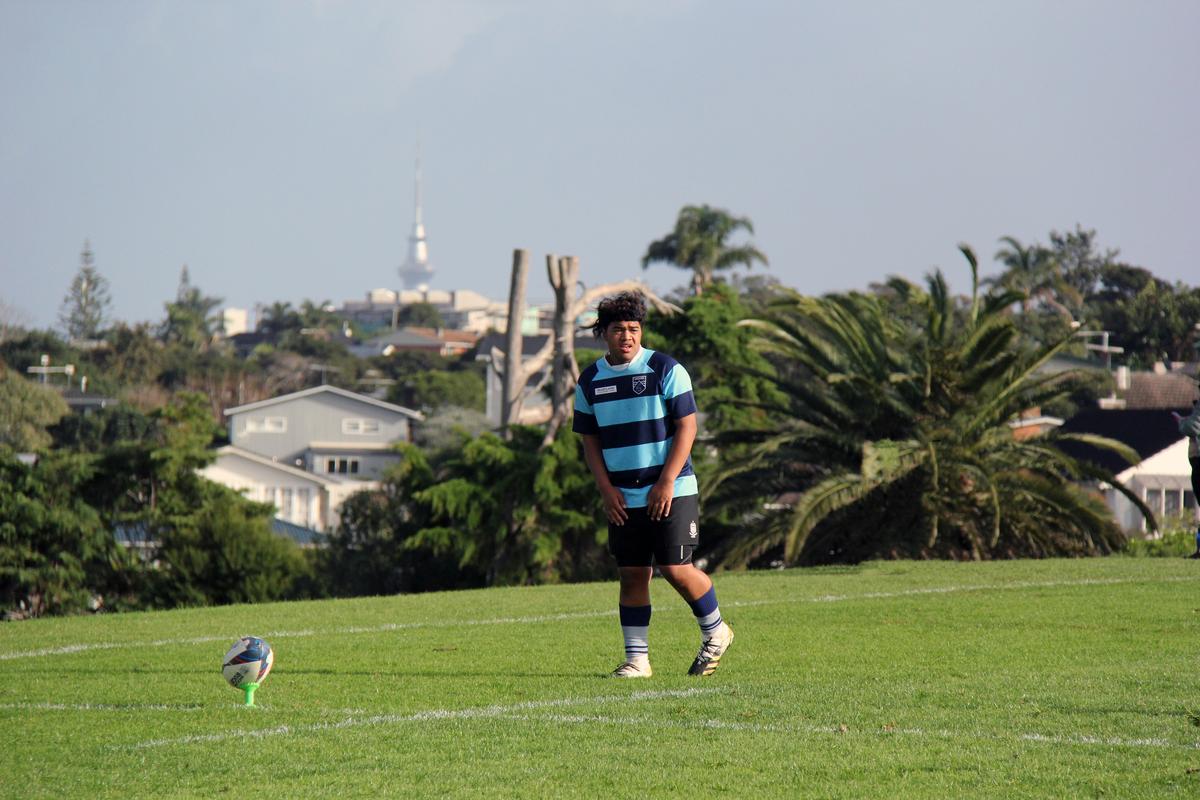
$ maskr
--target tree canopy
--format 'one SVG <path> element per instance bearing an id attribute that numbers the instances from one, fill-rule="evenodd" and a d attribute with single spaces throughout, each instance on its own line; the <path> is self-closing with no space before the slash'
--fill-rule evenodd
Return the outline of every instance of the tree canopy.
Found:
<path id="1" fill-rule="evenodd" d="M 650 244 L 642 260 L 643 269 L 657 262 L 664 262 L 692 272 L 693 293 L 698 296 L 713 283 L 715 272 L 738 266 L 752 267 L 755 262 L 767 265 L 767 256 L 750 243 L 736 245 L 729 241 L 739 230 L 753 235 L 753 224 L 749 218 L 734 216 L 725 210 L 703 205 L 689 205 L 680 210 L 672 232 Z"/>
<path id="2" fill-rule="evenodd" d="M 69 339 L 90 340 L 99 339 L 106 326 L 111 309 L 111 300 L 108 282 L 95 267 L 94 256 L 89 243 L 85 242 L 81 257 L 81 266 L 73 279 L 60 311 L 60 321 Z"/>
<path id="3" fill-rule="evenodd" d="M 774 410 L 786 421 L 777 431 L 730 430 L 723 440 L 753 444 L 724 468 L 718 494 L 724 504 L 743 507 L 751 531 L 730 548 L 729 562 L 746 564 L 776 549 L 787 563 L 858 560 L 872 557 L 937 555 L 969 558 L 1111 552 L 1124 541 L 1105 505 L 1080 484 L 1101 479 L 1123 488 L 1107 473 L 1067 455 L 1057 444 L 1077 438 L 1137 458 L 1129 448 L 1112 440 L 1052 433 L 1026 440 L 1012 435 L 1011 420 L 1070 391 L 1076 374 L 1043 369 L 1066 343 L 1024 348 L 1007 308 L 1022 297 L 1019 292 L 973 295 L 966 306 L 957 305 L 939 271 L 928 278 L 926 290 L 896 278 L 889 286 L 915 312 L 907 319 L 890 313 L 879 296 L 853 293 L 811 298 L 792 294 L 775 302 L 766 317 L 745 323 L 758 333 L 758 344 L 783 366 L 777 385 L 788 400 Z M 975 287 L 978 282 L 975 256 L 964 246 Z"/>

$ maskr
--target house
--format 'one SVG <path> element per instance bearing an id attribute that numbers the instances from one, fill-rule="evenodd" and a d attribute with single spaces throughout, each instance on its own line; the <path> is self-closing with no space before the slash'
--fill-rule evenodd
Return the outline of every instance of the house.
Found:
<path id="1" fill-rule="evenodd" d="M 1069 433 L 1088 433 L 1114 439 L 1127 445 L 1137 453 L 1140 461 L 1132 465 L 1115 453 L 1077 443 L 1063 443 L 1062 450 L 1103 467 L 1114 474 L 1119 482 L 1134 493 L 1161 519 L 1186 514 L 1198 519 L 1197 499 L 1191 489 L 1187 444 L 1170 412 L 1188 413 L 1197 394 L 1196 381 L 1184 369 L 1168 370 L 1157 364 L 1155 371 L 1131 372 L 1122 367 L 1117 370 L 1115 396 L 1102 399 L 1099 407 L 1084 410 L 1065 422 L 1060 430 Z M 1111 486 L 1100 485 L 1101 490 L 1119 525 L 1126 530 L 1145 531 L 1146 521 L 1130 500 Z"/>
<path id="2" fill-rule="evenodd" d="M 322 385 L 270 399 L 228 409 L 230 444 L 238 448 L 316 474 L 351 476 L 360 479 L 377 478 L 384 468 L 400 459 L 392 449 L 392 444 L 412 441 L 411 421 L 424 419 L 419 412 L 333 386 Z"/>
<path id="3" fill-rule="evenodd" d="M 240 492 L 249 500 L 275 505 L 276 519 L 310 531 L 325 532 L 334 530 L 340 521 L 340 508 L 345 499 L 355 492 L 375 488 L 378 482 L 355 480 L 346 477 L 315 474 L 234 446 L 218 448 L 216 462 L 200 470 L 204 477 Z"/>
<path id="4" fill-rule="evenodd" d="M 1124 470 L 1116 476 L 1118 481 L 1135 492 L 1159 519 L 1176 517 L 1182 514 L 1189 514 L 1193 520 L 1198 519 L 1196 498 L 1191 487 L 1187 438 L 1181 438 L 1140 463 Z M 1109 504 L 1123 529 L 1145 530 L 1146 524 L 1141 514 L 1126 497 L 1110 489 Z"/>
<path id="5" fill-rule="evenodd" d="M 216 461 L 201 471 L 207 478 L 243 492 L 249 499 L 274 504 L 282 521 L 317 531 L 330 531 L 338 525 L 341 504 L 350 494 L 373 487 L 384 470 L 402 458 L 394 449 L 395 443 L 412 442 L 412 422 L 424 419 L 419 412 L 336 387 L 325 385 L 225 410 L 231 444 L 218 450 Z"/>
<path id="6" fill-rule="evenodd" d="M 1060 418 L 1042 414 L 1040 407 L 1033 407 L 1020 414 L 1018 418 L 1008 423 L 1014 438 L 1019 441 L 1023 441 L 1035 438 L 1060 427 L 1064 421 Z"/>
<path id="7" fill-rule="evenodd" d="M 463 331 L 417 327 L 405 327 L 368 340 L 361 344 L 349 346 L 350 352 L 361 358 L 368 358 L 378 356 L 390 356 L 398 352 L 425 352 L 446 357 L 458 356 L 472 349 L 479 337 L 475 334 Z"/>

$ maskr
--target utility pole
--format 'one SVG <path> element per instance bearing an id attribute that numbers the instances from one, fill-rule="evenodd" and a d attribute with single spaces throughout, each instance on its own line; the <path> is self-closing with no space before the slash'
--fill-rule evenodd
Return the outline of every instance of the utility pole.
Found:
<path id="1" fill-rule="evenodd" d="M 1091 350 L 1105 354 L 1106 362 L 1106 368 L 1111 372 L 1112 366 L 1112 353 L 1120 354 L 1124 352 L 1124 348 L 1119 346 L 1110 346 L 1109 343 L 1110 332 L 1106 330 L 1102 331 L 1096 331 L 1085 330 L 1077 331 L 1075 335 L 1085 338 L 1096 336 L 1101 337 L 1101 344 L 1085 343 L 1085 348 Z"/>
<path id="2" fill-rule="evenodd" d="M 69 385 L 71 376 L 75 374 L 75 367 L 72 363 L 59 367 L 50 367 L 50 358 L 48 354 L 42 354 L 40 358 L 40 366 L 31 366 L 27 368 L 27 372 L 40 375 L 40 384 L 46 384 L 47 380 L 47 375 L 51 373 L 59 373 L 64 374 L 67 378 L 67 384 Z"/>

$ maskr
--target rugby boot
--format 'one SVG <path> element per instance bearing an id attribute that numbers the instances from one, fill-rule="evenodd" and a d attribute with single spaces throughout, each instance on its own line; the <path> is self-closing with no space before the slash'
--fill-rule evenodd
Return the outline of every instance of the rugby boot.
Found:
<path id="1" fill-rule="evenodd" d="M 623 663 L 610 674 L 610 677 L 619 678 L 647 678 L 652 676 L 652 670 L 648 657 L 644 656 L 639 656 Z"/>
<path id="2" fill-rule="evenodd" d="M 728 624 L 722 622 L 721 626 L 709 637 L 704 640 L 697 655 L 688 672 L 688 676 L 707 676 L 712 674 L 717 668 L 723 655 L 734 640 L 734 632 Z"/>

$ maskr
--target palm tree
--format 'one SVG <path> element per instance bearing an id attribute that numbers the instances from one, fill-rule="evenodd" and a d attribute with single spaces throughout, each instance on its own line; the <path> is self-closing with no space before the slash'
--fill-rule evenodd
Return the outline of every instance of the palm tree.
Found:
<path id="1" fill-rule="evenodd" d="M 160 336 L 166 343 L 178 343 L 197 351 L 206 349 L 211 341 L 214 333 L 221 324 L 221 315 L 215 312 L 222 302 L 221 298 L 203 295 L 199 288 L 191 284 L 186 263 L 182 268 L 175 302 L 165 304 L 167 317 L 160 330 Z"/>
<path id="2" fill-rule="evenodd" d="M 705 287 L 712 283 L 715 271 L 743 265 L 750 269 L 756 261 L 768 265 L 767 256 L 751 244 L 731 246 L 727 240 L 741 229 L 753 235 L 753 225 L 749 218 L 732 216 L 729 212 L 706 205 L 696 206 L 688 205 L 679 212 L 673 231 L 666 236 L 651 243 L 642 259 L 643 269 L 656 262 L 665 262 L 693 272 L 693 295 L 700 295 Z"/>
<path id="3" fill-rule="evenodd" d="M 1069 319 L 1073 318 L 1071 307 L 1079 310 L 1082 306 L 1082 296 L 1063 276 L 1061 267 L 1050 250 L 1039 245 L 1026 246 L 1014 237 L 1006 236 L 1000 238 L 1002 246 L 993 257 L 1005 266 L 1005 271 L 1000 276 L 984 280 L 984 284 L 1018 293 L 1023 313 L 1027 314 L 1035 303 L 1040 302 L 1050 306 Z"/>
<path id="4" fill-rule="evenodd" d="M 1133 461 L 1137 455 L 1119 442 L 1085 435 L 1051 434 L 1028 440 L 1015 440 L 1008 423 L 1029 407 L 1046 405 L 1070 392 L 1080 376 L 1041 369 L 1070 339 L 1026 351 L 1019 344 L 1016 326 L 1006 309 L 1020 298 L 1014 291 L 979 297 L 977 261 L 971 250 L 961 245 L 972 271 L 972 295 L 967 305 L 956 303 L 939 271 L 928 278 L 926 291 L 900 278 L 888 282 L 893 301 L 909 309 L 909 314 L 895 314 L 882 296 L 854 293 L 813 299 L 794 294 L 773 303 L 764 319 L 743 321 L 758 334 L 758 343 L 781 368 L 775 379 L 789 402 L 771 410 L 786 420 L 778 431 L 732 431 L 723 438 L 746 445 L 735 462 L 725 464 L 706 492 L 718 506 L 739 507 L 747 513 L 747 530 L 724 554 L 728 565 L 745 564 L 782 546 L 785 562 L 843 561 L 894 555 L 970 557 L 1109 552 L 1123 539 L 1105 505 L 1079 482 L 1104 480 L 1124 492 L 1110 473 L 1064 453 L 1058 444 L 1070 440 L 1113 449 Z M 1131 496 L 1152 522 L 1149 510 Z"/>
<path id="5" fill-rule="evenodd" d="M 258 325 L 258 330 L 268 334 L 277 339 L 287 332 L 298 332 L 305 324 L 301 316 L 292 306 L 290 302 L 283 302 L 277 301 L 263 309 Z"/>

